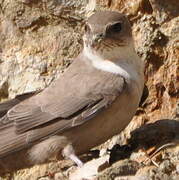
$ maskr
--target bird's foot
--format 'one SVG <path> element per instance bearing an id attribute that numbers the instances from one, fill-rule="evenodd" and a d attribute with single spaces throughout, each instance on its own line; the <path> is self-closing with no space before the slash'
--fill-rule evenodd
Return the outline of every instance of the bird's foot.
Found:
<path id="1" fill-rule="evenodd" d="M 82 167 L 83 166 L 83 162 L 74 154 L 70 154 L 72 155 L 69 155 L 69 157 L 72 161 L 76 163 L 78 167 Z"/>
<path id="2" fill-rule="evenodd" d="M 68 144 L 63 150 L 62 152 L 63 156 L 64 156 L 69 159 L 70 159 L 76 164 L 77 164 L 78 167 L 82 167 L 83 165 L 83 163 L 76 155 L 72 145 L 70 144 Z"/>

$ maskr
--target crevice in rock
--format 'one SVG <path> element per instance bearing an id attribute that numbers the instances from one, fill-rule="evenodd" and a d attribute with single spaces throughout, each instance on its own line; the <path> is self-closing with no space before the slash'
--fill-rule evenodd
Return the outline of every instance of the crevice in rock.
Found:
<path id="1" fill-rule="evenodd" d="M 7 81 L 3 83 L 0 88 L 0 101 L 4 99 L 7 99 L 9 95 L 8 90 L 9 86 Z"/>

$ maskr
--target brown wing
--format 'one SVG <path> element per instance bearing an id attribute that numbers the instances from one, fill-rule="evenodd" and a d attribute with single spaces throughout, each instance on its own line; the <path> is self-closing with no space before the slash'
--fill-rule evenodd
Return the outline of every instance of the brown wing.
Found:
<path id="1" fill-rule="evenodd" d="M 92 105 L 93 104 L 101 99 L 101 95 L 94 97 L 97 99 L 92 99 L 85 97 L 77 97 L 70 95 L 62 98 L 60 98 L 56 100 L 56 97 L 48 102 L 48 104 L 44 104 L 38 106 L 34 104 L 33 105 L 33 101 L 29 102 L 21 103 L 13 108 L 13 109 L 9 111 L 7 115 L 10 121 L 14 121 L 15 123 L 16 133 L 20 134 L 39 126 L 49 122 L 57 118 L 59 119 L 63 119 L 71 117 L 75 114 L 79 113 L 88 106 Z"/>
<path id="2" fill-rule="evenodd" d="M 106 73 L 100 72 L 90 72 L 90 76 L 88 70 L 84 66 L 83 72 L 77 73 L 79 69 L 77 69 L 73 72 L 69 73 L 54 84 L 42 92 L 16 105 L 10 110 L 7 113 L 0 121 L 0 157 L 12 152 L 26 147 L 37 140 L 44 138 L 56 133 L 79 125 L 94 117 L 96 115 L 102 110 L 110 105 L 123 90 L 125 83 L 124 79 L 116 75 L 106 75 Z M 70 77 L 70 81 L 66 80 Z"/>
<path id="3" fill-rule="evenodd" d="M 59 119 L 57 119 L 50 123 L 45 124 L 42 126 L 36 128 L 28 132 L 27 142 L 30 143 L 40 139 L 41 138 L 51 136 L 73 127 L 78 126 L 84 123 L 94 117 L 100 112 L 106 108 L 114 101 L 116 97 L 115 98 L 111 96 L 112 97 L 105 97 L 101 99 L 94 101 L 90 104 L 89 104 L 83 109 L 75 113 L 66 119 L 61 119 L 59 122 Z"/>
<path id="4" fill-rule="evenodd" d="M 13 152 L 24 148 L 32 144 L 41 139 L 47 138 L 52 135 L 56 134 L 68 129 L 79 125 L 84 123 L 89 120 L 95 116 L 100 112 L 106 108 L 114 101 L 117 96 L 106 96 L 102 98 L 99 96 L 100 98 L 95 100 L 95 102 L 92 98 L 90 102 L 89 98 L 86 102 L 85 106 L 64 119 L 65 118 L 60 118 L 54 119 L 49 122 L 39 126 L 35 127 L 24 133 L 18 134 L 17 134 L 15 130 L 16 126 L 16 123 L 15 126 L 11 123 L 9 123 L 9 120 L 7 116 L 5 116 L 1 119 L 0 124 L 0 157 L 6 156 L 8 154 Z M 83 99 L 82 102 L 84 102 Z"/>

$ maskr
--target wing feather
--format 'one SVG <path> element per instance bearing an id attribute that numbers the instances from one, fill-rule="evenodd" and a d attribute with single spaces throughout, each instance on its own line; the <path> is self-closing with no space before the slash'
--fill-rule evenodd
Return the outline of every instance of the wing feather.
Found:
<path id="1" fill-rule="evenodd" d="M 66 118 L 73 115 L 75 113 L 79 111 L 93 102 L 91 99 L 83 98 L 71 97 L 67 97 L 65 98 L 66 102 L 64 104 L 63 101 L 57 101 L 56 103 L 48 104 L 44 106 L 37 106 L 33 104 L 28 105 L 25 103 L 20 104 L 8 112 L 8 117 L 10 120 L 15 122 L 16 132 L 16 133 L 20 134 L 41 125 L 57 118 L 61 119 Z"/>
<path id="2" fill-rule="evenodd" d="M 9 105 L 4 112 L 7 111 L 6 115 L 2 116 L 0 120 L 0 157 L 12 152 L 22 149 L 36 142 L 54 134 L 63 132 L 63 131 L 82 124 L 89 120 L 97 115 L 111 104 L 118 97 L 125 87 L 124 88 L 125 83 L 124 79 L 115 75 L 107 75 L 104 73 L 99 71 L 97 76 L 95 73 L 90 72 L 90 76 L 88 73 L 84 66 L 84 76 L 81 76 L 81 73 L 76 73 L 66 74 L 71 77 L 70 83 L 66 81 L 63 78 L 59 80 L 59 85 L 63 84 L 63 86 L 56 87 L 52 86 L 46 90 L 24 100 L 20 101 L 20 104 L 16 101 L 13 105 Z M 89 79 L 95 83 L 88 84 Z M 102 83 L 100 76 L 104 76 Z M 74 84 L 69 84 L 72 82 Z M 85 82 L 83 78 L 86 80 Z M 11 106 L 16 105 L 13 107 Z"/>

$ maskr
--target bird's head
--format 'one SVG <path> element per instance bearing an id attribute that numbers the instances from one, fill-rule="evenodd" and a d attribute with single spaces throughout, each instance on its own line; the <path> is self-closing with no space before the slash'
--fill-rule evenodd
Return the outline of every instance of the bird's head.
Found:
<path id="1" fill-rule="evenodd" d="M 99 11 L 92 15 L 87 21 L 85 25 L 85 33 L 83 38 L 84 42 L 84 48 L 87 48 L 101 56 L 105 58 L 106 58 L 119 53 L 116 51 L 121 51 L 125 50 L 126 52 L 126 47 L 133 47 L 133 42 L 132 38 L 131 27 L 129 22 L 126 16 L 118 12 L 106 11 Z"/>

